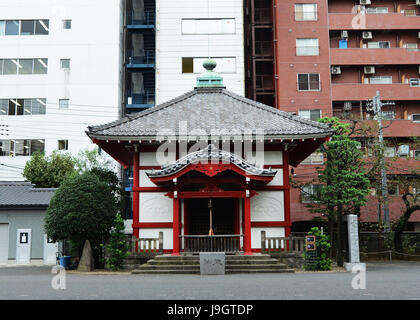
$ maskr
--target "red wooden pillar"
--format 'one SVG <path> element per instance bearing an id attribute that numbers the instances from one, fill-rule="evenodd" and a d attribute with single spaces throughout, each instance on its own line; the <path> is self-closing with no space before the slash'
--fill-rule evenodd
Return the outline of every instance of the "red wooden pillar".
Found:
<path id="1" fill-rule="evenodd" d="M 180 243 L 179 239 L 180 225 L 179 204 L 179 199 L 174 196 L 173 201 L 173 251 L 172 255 L 175 256 L 179 256 L 180 254 Z"/>
<path id="2" fill-rule="evenodd" d="M 133 235 L 138 238 L 139 236 L 139 229 L 138 225 L 139 221 L 139 191 L 134 191 L 135 189 L 139 187 L 139 152 L 136 150 L 134 153 L 133 158 L 133 223 L 132 228 L 133 226 Z M 136 243 L 136 252 L 138 249 L 138 243 Z"/>
<path id="3" fill-rule="evenodd" d="M 252 255 L 251 244 L 251 212 L 250 199 L 249 197 L 245 197 L 244 202 L 244 254 L 247 255 Z"/>

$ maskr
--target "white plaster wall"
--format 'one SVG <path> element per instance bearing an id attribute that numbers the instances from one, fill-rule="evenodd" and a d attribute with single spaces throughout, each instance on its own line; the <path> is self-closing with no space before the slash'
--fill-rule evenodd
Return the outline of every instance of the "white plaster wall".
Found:
<path id="1" fill-rule="evenodd" d="M 163 232 L 163 247 L 165 250 L 168 249 L 173 249 L 173 233 L 172 229 L 168 228 L 140 228 L 139 234 L 141 239 L 142 238 L 158 238 L 160 230 L 161 231 Z"/>
<path id="2" fill-rule="evenodd" d="M 254 249 L 260 249 L 261 247 L 261 231 L 266 231 L 266 237 L 284 237 L 285 235 L 285 228 L 283 227 L 254 227 L 256 228 L 251 228 L 251 248 Z"/>
<path id="3" fill-rule="evenodd" d="M 0 116 L 0 123 L 8 126 L 8 136 L 0 135 L 0 139 L 45 139 L 45 150 L 48 155 L 59 146 L 57 140 L 69 140 L 69 152 L 75 155 L 82 149 L 94 147 L 85 132 L 87 126 L 106 123 L 118 119 L 119 115 L 121 95 L 121 41 L 120 36 L 122 31 L 121 0 L 60 0 L 0 0 L 0 20 L 15 19 L 49 19 L 49 35 L 13 36 L 0 36 L 0 58 L 48 58 L 48 73 L 44 75 L 0 75 L 0 99 L 21 98 L 47 98 L 46 115 Z M 0 180 L 22 180 L 21 171 L 0 166 Z M 16 157 L 0 157 L 1 163 L 22 168 L 31 157 L 18 156 Z M 68 110 L 58 110 L 59 99 L 70 98 L 70 106 Z M 71 59 L 69 72 L 60 68 L 60 59 Z M 69 31 L 62 29 L 62 19 L 72 19 L 72 27 Z"/>
<path id="4" fill-rule="evenodd" d="M 139 200 L 140 212 L 140 216 L 139 218 L 140 222 L 173 222 L 173 200 L 165 196 L 166 192 L 140 193 Z"/>
<path id="5" fill-rule="evenodd" d="M 275 176 L 272 181 L 271 181 L 266 185 L 271 186 L 283 186 L 284 182 L 283 175 L 283 169 L 279 168 L 281 169 L 274 169 L 278 171 L 277 172 Z"/>
<path id="6" fill-rule="evenodd" d="M 139 175 L 140 179 L 139 184 L 140 182 L 140 187 L 156 187 L 156 183 L 155 185 L 146 174 L 146 171 L 148 170 L 139 170 L 140 174 Z"/>
<path id="7" fill-rule="evenodd" d="M 258 195 L 251 198 L 251 222 L 260 221 L 284 221 L 284 191 L 258 191 Z"/>
<path id="8" fill-rule="evenodd" d="M 159 166 L 167 164 L 176 161 L 176 152 L 165 152 L 165 150 L 162 151 L 162 152 L 158 154 L 154 152 L 140 152 L 139 155 L 139 162 L 140 166 Z"/>
<path id="9" fill-rule="evenodd" d="M 157 13 L 156 50 L 156 103 L 162 103 L 191 90 L 196 86 L 197 73 L 187 74 L 182 74 L 182 57 L 236 57 L 236 73 L 223 73 L 224 83 L 227 89 L 243 96 L 245 92 L 243 28 L 243 0 L 185 0 L 181 1 L 167 0 L 156 0 Z M 183 35 L 181 31 L 182 18 L 235 18 L 236 28 L 235 34 L 195 35 Z"/>

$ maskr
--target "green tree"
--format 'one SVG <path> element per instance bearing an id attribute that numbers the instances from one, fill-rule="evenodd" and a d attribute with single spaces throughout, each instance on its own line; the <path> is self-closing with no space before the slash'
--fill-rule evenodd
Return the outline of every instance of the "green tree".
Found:
<path id="1" fill-rule="evenodd" d="M 54 152 L 48 157 L 39 152 L 35 152 L 32 156 L 31 160 L 27 162 L 23 171 L 23 175 L 26 179 L 34 184 L 36 188 L 55 188 L 59 187 L 63 180 L 73 173 L 75 172 L 75 164 L 71 155 Z"/>
<path id="2" fill-rule="evenodd" d="M 80 175 L 74 174 L 64 180 L 52 198 L 46 213 L 45 222 L 45 229 L 48 236 L 55 240 L 68 240 L 81 245 L 88 239 L 91 243 L 95 253 L 95 260 L 99 261 L 99 256 L 101 251 L 100 244 L 105 242 L 109 237 L 109 232 L 114 223 L 114 218 L 118 210 L 118 198 L 111 188 L 108 183 L 100 180 L 97 175 L 90 172 L 86 172 Z"/>
<path id="3" fill-rule="evenodd" d="M 124 232 L 125 228 L 123 219 L 118 212 L 114 220 L 114 226 L 112 229 L 109 243 L 105 246 L 109 255 L 109 256 L 106 262 L 107 267 L 114 271 L 121 269 L 123 261 L 129 254 L 128 249 L 129 251 L 129 246 L 126 241 L 126 237 Z"/>
<path id="4" fill-rule="evenodd" d="M 348 136 L 350 132 L 349 125 L 341 123 L 337 118 L 322 118 L 319 122 L 327 123 L 331 123 L 333 128 L 337 130 L 335 135 L 332 136 L 331 140 L 324 144 L 323 149 L 326 155 L 326 160 L 322 168 L 317 168 L 318 176 L 312 182 L 317 182 L 323 186 L 316 194 L 309 194 L 314 203 L 307 205 L 312 212 L 323 213 L 328 219 L 330 232 L 336 252 L 337 265 L 342 266 L 344 261 L 343 254 L 343 245 L 344 239 L 342 239 L 344 216 L 348 214 L 359 214 L 361 206 L 365 205 L 370 191 L 370 184 L 369 180 L 366 176 L 366 171 L 363 165 L 361 151 L 358 149 L 359 143 Z"/>

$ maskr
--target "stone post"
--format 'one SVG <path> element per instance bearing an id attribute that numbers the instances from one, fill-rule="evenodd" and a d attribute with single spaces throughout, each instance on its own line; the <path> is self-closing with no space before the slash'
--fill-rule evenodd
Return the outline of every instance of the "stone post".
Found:
<path id="1" fill-rule="evenodd" d="M 352 215 L 347 215 L 348 240 L 349 244 L 349 262 L 344 264 L 347 271 L 352 271 L 353 266 L 359 265 L 365 267 L 365 263 L 360 263 L 359 244 L 358 224 L 358 220 L 357 215 L 350 214 Z"/>

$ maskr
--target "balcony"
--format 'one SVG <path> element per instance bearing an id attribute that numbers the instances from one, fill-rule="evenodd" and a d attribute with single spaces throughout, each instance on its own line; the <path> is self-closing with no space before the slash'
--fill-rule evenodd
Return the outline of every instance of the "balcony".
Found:
<path id="1" fill-rule="evenodd" d="M 155 104 L 155 96 L 154 92 L 147 91 L 144 93 L 128 93 L 128 99 L 127 103 L 126 108 L 130 110 L 137 109 L 146 109 L 154 106 Z"/>
<path id="2" fill-rule="evenodd" d="M 273 49 L 273 42 L 271 41 L 255 41 L 255 54 L 257 58 L 264 57 L 272 57 L 274 56 Z"/>
<path id="3" fill-rule="evenodd" d="M 128 59 L 127 68 L 130 69 L 147 69 L 154 68 L 155 66 L 155 51 L 153 50 L 142 50 L 141 52 L 135 53 L 131 50 L 128 55 Z"/>
<path id="4" fill-rule="evenodd" d="M 385 65 L 408 64 L 413 64 L 418 65 L 420 61 L 420 49 L 394 48 L 355 48 L 337 49 L 330 49 L 331 63 L 333 65 Z"/>
<path id="5" fill-rule="evenodd" d="M 272 15 L 272 9 L 270 8 L 255 8 L 254 13 L 254 19 L 255 25 L 271 25 L 273 24 Z"/>
<path id="6" fill-rule="evenodd" d="M 127 22 L 127 29 L 132 31 L 143 30 L 154 30 L 155 28 L 155 12 L 151 11 L 145 11 L 143 14 L 137 15 L 132 11 L 128 13 Z"/>
<path id="7" fill-rule="evenodd" d="M 355 101 L 372 99 L 379 90 L 382 100 L 420 100 L 420 87 L 412 87 L 408 84 L 397 83 L 391 84 L 372 84 L 350 83 L 332 83 L 332 101 Z"/>
<path id="8" fill-rule="evenodd" d="M 265 91 L 273 91 L 274 89 L 274 79 L 273 75 L 256 75 L 256 89 L 258 92 Z"/>
<path id="9" fill-rule="evenodd" d="M 358 15 L 353 13 L 329 13 L 329 26 L 330 30 L 386 30 L 418 30 L 420 23 L 420 16 L 407 16 L 401 13 L 373 14 Z"/>

